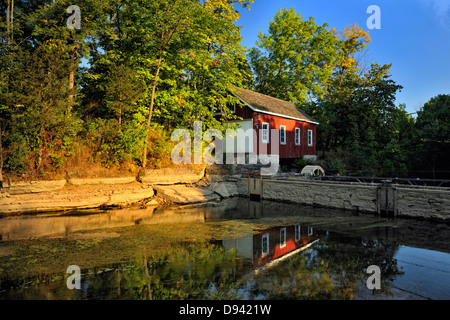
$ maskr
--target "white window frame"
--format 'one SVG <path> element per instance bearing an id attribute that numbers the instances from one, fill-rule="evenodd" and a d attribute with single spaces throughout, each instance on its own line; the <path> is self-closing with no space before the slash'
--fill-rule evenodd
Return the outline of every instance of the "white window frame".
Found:
<path id="1" fill-rule="evenodd" d="M 301 238 L 301 226 L 299 225 L 295 225 L 295 241 L 299 241 Z"/>
<path id="2" fill-rule="evenodd" d="M 313 130 L 309 129 L 308 130 L 308 146 L 313 146 Z"/>
<path id="3" fill-rule="evenodd" d="M 269 137 L 270 127 L 269 123 L 265 122 L 262 122 L 261 129 L 261 139 L 262 143 L 269 143 Z M 267 125 L 267 129 L 264 129 L 264 125 Z M 266 134 L 266 138 L 264 138 L 265 136 Z"/>
<path id="4" fill-rule="evenodd" d="M 211 106 L 211 110 L 213 114 L 213 115 L 217 116 L 218 115 L 223 115 L 224 111 L 223 113 L 223 108 L 222 106 L 214 107 L 216 106 Z"/>
<path id="5" fill-rule="evenodd" d="M 295 133 L 294 137 L 295 145 L 300 146 L 301 144 L 301 132 L 300 128 L 296 127 L 295 129 Z"/>
<path id="6" fill-rule="evenodd" d="M 268 255 L 270 251 L 269 246 L 269 233 L 267 233 L 263 235 L 261 241 L 261 252 L 263 256 Z M 265 251 L 264 248 L 264 240 L 266 239 L 267 247 Z"/>
<path id="7" fill-rule="evenodd" d="M 282 145 L 286 145 L 287 138 L 287 134 L 286 127 L 285 125 L 280 125 L 280 144 Z M 281 132 L 284 131 L 284 135 L 282 135 Z M 284 140 L 282 140 L 282 137 L 284 136 Z"/>
<path id="8" fill-rule="evenodd" d="M 284 227 L 280 229 L 280 248 L 282 248 L 286 246 L 286 227 Z M 282 236 L 283 234 L 283 238 Z"/>
<path id="9" fill-rule="evenodd" d="M 314 235 L 313 234 L 313 228 L 312 227 L 308 227 L 308 236 Z"/>
<path id="10" fill-rule="evenodd" d="M 231 107 L 229 108 L 233 114 L 234 113 L 236 112 L 236 103 L 233 103 Z"/>

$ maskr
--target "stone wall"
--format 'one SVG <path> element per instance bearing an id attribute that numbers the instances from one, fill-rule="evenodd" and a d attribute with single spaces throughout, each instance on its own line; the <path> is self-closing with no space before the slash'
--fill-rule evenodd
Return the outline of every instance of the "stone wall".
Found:
<path id="1" fill-rule="evenodd" d="M 291 179 L 262 179 L 262 199 L 269 200 L 296 203 L 300 204 L 350 210 L 357 210 L 361 212 L 378 213 L 379 207 L 378 189 L 382 186 L 380 184 L 346 183 L 340 182 Z M 395 216 L 445 220 L 450 220 L 450 188 L 409 186 L 399 185 L 392 185 L 396 192 Z M 248 196 L 248 178 L 243 178 L 236 182 L 239 194 Z"/>
<path id="2" fill-rule="evenodd" d="M 301 180 L 294 181 L 284 180 L 269 180 L 263 179 L 263 193 L 262 198 L 268 200 L 285 201 L 307 205 L 321 206 L 325 207 L 372 212 L 377 212 L 377 185 L 366 185 L 346 183 L 325 182 L 321 181 Z"/>
<path id="3" fill-rule="evenodd" d="M 397 189 L 397 206 L 398 210 L 397 214 L 400 216 L 408 216 L 418 218 L 432 218 L 445 220 L 450 219 L 450 188 L 426 187 L 413 186 L 409 187 L 403 186 L 399 186 Z"/>

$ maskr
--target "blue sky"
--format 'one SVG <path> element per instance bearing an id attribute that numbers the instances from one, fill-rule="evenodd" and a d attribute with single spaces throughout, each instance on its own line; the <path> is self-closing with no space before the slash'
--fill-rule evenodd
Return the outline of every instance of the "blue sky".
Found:
<path id="1" fill-rule="evenodd" d="M 296 13 L 300 13 L 305 20 L 313 16 L 317 24 L 329 23 L 329 29 L 334 28 L 341 31 L 344 27 L 356 23 L 364 29 L 369 31 L 372 40 L 369 44 L 368 50 L 371 63 L 388 64 L 392 63 L 391 72 L 393 81 L 405 88 L 397 96 L 396 104 L 406 103 L 408 112 L 415 112 L 426 102 L 431 98 L 439 94 L 450 94 L 450 0 L 289 0 L 255 0 L 250 6 L 250 10 L 240 10 L 241 16 L 237 23 L 242 27 L 241 34 L 243 38 L 242 44 L 250 48 L 255 46 L 259 30 L 267 34 L 269 23 L 279 9 L 295 7 Z M 381 29 L 368 30 L 367 19 L 372 15 L 367 13 L 367 8 L 371 5 L 378 5 L 381 10 Z"/>

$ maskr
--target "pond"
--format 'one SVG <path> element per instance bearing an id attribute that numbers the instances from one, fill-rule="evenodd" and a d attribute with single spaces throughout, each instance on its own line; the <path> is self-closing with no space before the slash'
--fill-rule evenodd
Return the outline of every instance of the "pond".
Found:
<path id="1" fill-rule="evenodd" d="M 265 201 L 257 202 L 244 198 L 232 198 L 220 202 L 187 207 L 156 207 L 109 210 L 91 210 L 53 214 L 29 215 L 0 218 L 0 299 L 124 299 L 128 300 L 231 299 L 259 300 L 270 299 L 284 300 L 339 299 L 450 299 L 450 226 L 446 223 L 399 219 L 390 219 L 352 212 L 309 207 Z M 71 270 L 68 266 L 76 266 L 80 271 L 79 276 Z M 375 266 L 380 271 L 373 273 L 368 271 L 369 266 Z M 379 289 L 373 287 L 379 279 Z"/>

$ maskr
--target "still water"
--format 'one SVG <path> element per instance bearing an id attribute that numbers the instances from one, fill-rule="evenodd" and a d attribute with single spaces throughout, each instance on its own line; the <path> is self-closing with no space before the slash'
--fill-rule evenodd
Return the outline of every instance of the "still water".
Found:
<path id="1" fill-rule="evenodd" d="M 135 208 L 101 211 L 89 211 L 0 218 L 0 299 L 251 299 L 450 299 L 450 227 L 443 223 L 381 218 L 376 216 L 263 201 L 256 202 L 243 198 L 234 198 L 217 203 L 194 207 L 174 208 Z M 67 267 L 72 264 L 81 266 L 80 289 L 69 290 Z M 365 272 L 371 264 L 380 267 L 380 289 L 369 289 L 366 283 L 371 274 Z"/>

